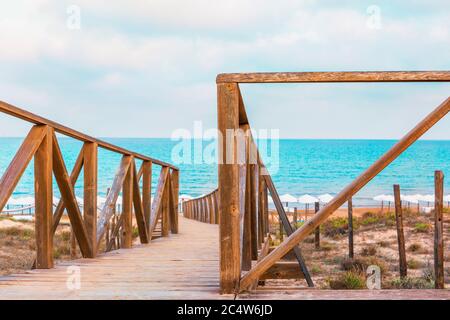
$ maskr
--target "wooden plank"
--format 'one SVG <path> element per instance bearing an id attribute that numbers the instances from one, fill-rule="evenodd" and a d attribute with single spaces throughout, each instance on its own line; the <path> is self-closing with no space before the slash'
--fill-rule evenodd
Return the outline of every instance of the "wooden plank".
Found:
<path id="1" fill-rule="evenodd" d="M 319 226 L 315 228 L 315 235 L 314 239 L 315 247 L 316 250 L 320 249 L 320 226 Z M 320 209 L 320 207 L 319 202 L 315 202 L 315 213 L 317 213 Z"/>
<path id="2" fill-rule="evenodd" d="M 179 206 L 179 170 L 171 170 L 171 182 L 172 196 L 171 201 L 173 208 L 171 219 L 171 230 L 172 234 L 177 234 L 179 230 L 178 225 L 178 218 L 179 214 L 178 210 Z"/>
<path id="3" fill-rule="evenodd" d="M 435 171 L 435 212 L 434 216 L 435 220 L 434 245 L 434 259 L 435 281 L 435 289 L 444 289 L 445 285 L 444 274 L 444 251 L 443 218 L 443 207 L 444 185 L 444 175 L 442 171 Z"/>
<path id="4" fill-rule="evenodd" d="M 349 258 L 352 259 L 354 258 L 354 237 L 353 218 L 353 209 L 352 198 L 351 196 L 348 200 L 348 242 L 349 248 L 348 246 L 349 254 Z"/>
<path id="5" fill-rule="evenodd" d="M 371 72 L 365 71 L 363 72 L 280 72 L 258 73 L 237 73 L 219 74 L 216 79 L 216 83 L 220 84 L 223 83 L 315 83 L 326 82 L 330 83 L 337 82 L 450 82 L 450 71 L 385 71 Z"/>
<path id="6" fill-rule="evenodd" d="M 40 145 L 36 151 L 34 157 L 35 187 L 35 221 L 36 243 L 36 269 L 47 269 L 53 267 L 53 236 L 51 232 L 52 224 L 53 195 L 52 182 L 52 139 L 53 129 L 47 126 L 44 129 L 46 133 Z"/>
<path id="7" fill-rule="evenodd" d="M 131 248 L 133 239 L 132 235 L 133 231 L 132 221 L 133 203 L 133 190 L 134 168 L 134 158 L 132 157 L 131 163 L 125 176 L 122 187 L 122 224 L 122 248 Z"/>
<path id="8" fill-rule="evenodd" d="M 170 177 L 168 173 L 167 180 L 162 197 L 162 206 L 161 210 L 162 222 L 161 233 L 162 237 L 166 237 L 169 236 L 170 226 L 170 215 L 169 211 L 170 209 L 170 205 L 169 200 L 171 191 L 170 188 Z"/>
<path id="9" fill-rule="evenodd" d="M 271 240 L 271 237 L 269 233 L 268 233 L 263 243 L 260 253 L 259 253 L 257 261 L 259 261 L 263 259 L 269 252 Z M 260 279 L 258 278 L 256 278 L 250 287 L 250 290 L 255 290 L 258 284 Z"/>
<path id="10" fill-rule="evenodd" d="M 270 175 L 264 175 L 265 182 L 273 200 L 278 213 L 279 217 L 282 222 L 284 230 L 289 237 L 294 231 L 288 220 L 287 216 L 285 212 L 277 191 L 273 182 Z M 314 284 L 310 275 L 303 257 L 301 251 L 300 247 L 297 245 L 292 248 L 295 257 L 303 274 L 305 275 L 305 279 L 309 287 L 313 287 Z"/>
<path id="11" fill-rule="evenodd" d="M 169 168 L 167 167 L 162 167 L 161 170 L 159 177 L 157 188 L 155 193 L 152 205 L 150 220 L 150 231 L 149 236 L 151 236 L 156 226 L 157 220 L 157 218 L 160 212 L 162 205 L 164 189 L 168 178 Z"/>
<path id="12" fill-rule="evenodd" d="M 92 257 L 96 256 L 97 248 L 97 194 L 97 184 L 98 162 L 98 145 L 94 142 L 85 142 L 83 148 L 84 162 L 84 186 L 83 209 L 84 222 L 90 243 L 91 243 Z"/>
<path id="13" fill-rule="evenodd" d="M 403 217 L 401 200 L 400 187 L 397 183 L 394 186 L 395 213 L 396 219 L 397 235 L 399 255 L 399 269 L 401 278 L 405 278 L 407 275 L 407 265 L 406 256 L 405 243 L 403 227 Z"/>
<path id="14" fill-rule="evenodd" d="M 52 158 L 53 162 L 53 172 L 60 191 L 62 200 L 67 211 L 69 219 L 79 245 L 83 257 L 88 257 L 93 258 L 94 254 L 92 248 L 92 244 L 85 225 L 76 199 L 73 185 L 67 171 L 59 145 L 55 135 L 53 133 L 53 154 Z"/>
<path id="15" fill-rule="evenodd" d="M 219 141 L 218 160 L 219 158 L 218 171 L 218 184 L 220 227 L 220 286 L 222 294 L 227 294 L 234 293 L 239 286 L 241 260 L 240 255 L 240 214 L 239 191 L 239 179 L 238 168 L 235 157 L 235 150 L 234 139 L 227 136 L 227 130 L 235 130 L 239 128 L 239 96 L 238 85 L 235 83 L 217 85 L 218 109 L 218 130 L 220 131 L 221 143 Z M 231 146 L 233 150 L 228 150 Z"/>
<path id="16" fill-rule="evenodd" d="M 41 125 L 37 125 L 32 127 L 2 177 L 0 181 L 0 213 L 6 204 L 25 170 L 41 143 L 47 132 L 46 126 Z"/>
<path id="17" fill-rule="evenodd" d="M 259 280 L 276 279 L 304 279 L 304 275 L 298 267 L 298 264 L 294 262 L 284 261 L 278 261 L 261 276 Z"/>
<path id="18" fill-rule="evenodd" d="M 79 154 L 76 160 L 69 179 L 70 179 L 70 183 L 72 186 L 72 188 L 74 188 L 77 181 L 80 173 L 83 166 L 84 158 L 83 150 L 84 146 L 81 149 Z M 53 222 L 52 231 L 53 235 L 55 233 L 65 209 L 66 209 L 63 199 L 60 199 L 55 209 L 53 216 Z"/>
<path id="19" fill-rule="evenodd" d="M 149 161 L 162 166 L 167 166 L 178 171 L 178 168 L 171 164 L 136 153 L 109 143 L 92 137 L 75 130 L 62 125 L 53 121 L 44 118 L 27 111 L 19 108 L 7 103 L 0 101 L 0 111 L 26 121 L 40 125 L 47 125 L 55 129 L 54 131 L 76 139 L 85 142 L 97 143 L 99 147 L 128 156 L 131 155 L 139 159 Z"/>
<path id="20" fill-rule="evenodd" d="M 249 213 L 251 217 L 250 220 L 252 237 L 251 238 L 251 250 L 252 260 L 257 260 L 258 256 L 258 246 L 260 239 L 259 237 L 260 235 L 258 227 L 258 200 L 259 172 L 258 168 L 260 167 L 256 164 L 250 164 L 249 167 L 250 182 L 249 185 L 249 195 L 250 209 Z"/>
<path id="21" fill-rule="evenodd" d="M 106 227 L 115 211 L 116 205 L 117 200 L 127 173 L 132 161 L 132 156 L 123 156 L 117 172 L 114 179 L 113 184 L 107 196 L 107 198 L 103 208 L 100 213 L 98 220 L 97 235 L 97 245 L 100 242 L 104 234 Z"/>
<path id="22" fill-rule="evenodd" d="M 280 259 L 306 237 L 330 215 L 334 212 L 348 199 L 356 193 L 393 161 L 412 144 L 416 141 L 435 124 L 447 114 L 450 109 L 450 97 L 432 112 L 379 159 L 339 193 L 311 219 L 298 229 L 275 250 L 270 253 L 267 257 L 260 262 L 241 279 L 241 290 L 245 289 L 251 284 L 253 279 L 259 276 L 267 270 L 273 264 Z"/>
<path id="23" fill-rule="evenodd" d="M 141 243 L 149 243 L 148 230 L 145 219 L 144 212 L 143 203 L 141 200 L 140 190 L 139 185 L 138 176 L 134 174 L 132 178 L 132 189 L 133 204 L 139 235 Z M 136 169 L 135 161 L 132 161 L 133 172 L 137 172 Z"/>
<path id="24" fill-rule="evenodd" d="M 143 189 L 142 194 L 143 192 L 143 205 L 144 215 L 147 227 L 147 234 L 151 233 L 150 232 L 150 225 L 151 203 L 151 196 L 152 174 L 152 162 L 148 161 L 144 161 L 141 168 L 142 168 L 143 173 L 142 177 L 143 181 L 142 183 Z"/>

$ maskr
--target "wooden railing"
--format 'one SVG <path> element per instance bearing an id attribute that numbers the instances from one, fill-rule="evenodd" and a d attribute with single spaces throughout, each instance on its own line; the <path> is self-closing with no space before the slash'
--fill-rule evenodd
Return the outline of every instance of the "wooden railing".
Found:
<path id="1" fill-rule="evenodd" d="M 35 268 L 51 268 L 53 264 L 53 238 L 64 212 L 67 212 L 73 234 L 77 242 L 83 257 L 94 258 L 102 244 L 107 252 L 116 247 L 128 248 L 132 247 L 133 217 L 134 213 L 141 243 L 150 243 L 158 221 L 161 220 L 161 235 L 166 236 L 171 232 L 178 233 L 178 206 L 179 172 L 178 168 L 170 164 L 125 149 L 89 136 L 6 103 L 0 101 L 0 111 L 7 114 L 34 124 L 0 181 L 0 213 L 14 190 L 32 158 L 34 158 L 36 254 Z M 121 161 L 103 208 L 98 213 L 97 200 L 98 147 L 123 155 Z M 67 170 L 55 132 L 84 142 L 70 175 Z M 84 185 L 83 211 L 77 203 L 74 188 L 80 174 L 83 169 Z M 151 181 L 153 164 L 161 167 L 157 189 L 151 203 Z M 54 176 L 62 198 L 53 212 L 53 191 L 52 180 Z M 119 215 L 116 211 L 116 201 L 122 191 L 122 211 Z M 142 166 L 137 171 L 136 160 L 142 160 Z M 142 179 L 142 193 L 140 186 Z"/>
<path id="2" fill-rule="evenodd" d="M 219 224 L 219 216 L 218 209 L 219 205 L 218 200 L 217 189 L 210 193 L 201 197 L 185 201 L 182 202 L 182 211 L 185 218 L 196 220 L 202 222 L 213 224 Z"/>
<path id="3" fill-rule="evenodd" d="M 268 73 L 222 74 L 217 77 L 218 107 L 218 127 L 222 141 L 219 148 L 218 183 L 218 194 L 220 225 L 220 284 L 222 293 L 235 293 L 254 288 L 260 279 L 273 268 L 283 256 L 292 251 L 309 286 L 313 285 L 298 245 L 334 212 L 377 175 L 429 129 L 447 114 L 450 109 L 450 98 L 445 101 L 422 121 L 369 168 L 345 188 L 298 229 L 294 231 L 289 223 L 271 178 L 264 166 L 251 135 L 249 123 L 238 83 L 296 83 L 337 82 L 450 82 L 450 71 L 443 72 L 344 72 Z M 271 194 L 278 214 L 288 237 L 277 247 L 269 253 L 266 221 L 267 189 Z M 240 135 L 246 137 L 243 144 Z M 229 131 L 236 133 L 230 136 Z"/>

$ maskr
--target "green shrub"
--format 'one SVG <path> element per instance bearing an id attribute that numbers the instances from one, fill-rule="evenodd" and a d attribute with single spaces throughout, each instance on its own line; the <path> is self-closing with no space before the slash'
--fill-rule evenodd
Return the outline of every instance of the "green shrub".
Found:
<path id="1" fill-rule="evenodd" d="M 342 270 L 347 271 L 359 272 L 361 273 L 366 271 L 367 265 L 365 262 L 359 259 L 344 258 L 340 263 L 340 266 Z"/>
<path id="2" fill-rule="evenodd" d="M 430 231 L 431 227 L 432 226 L 428 223 L 419 222 L 414 225 L 414 231 L 417 232 L 422 233 L 426 233 Z"/>
<path id="3" fill-rule="evenodd" d="M 367 246 L 362 249 L 360 254 L 363 256 L 373 256 L 377 254 L 377 250 L 375 246 Z"/>
<path id="4" fill-rule="evenodd" d="M 391 285 L 393 288 L 400 289 L 433 289 L 434 287 L 434 282 L 423 278 L 418 278 L 407 277 L 403 278 L 397 278 L 393 280 L 392 279 Z"/>
<path id="5" fill-rule="evenodd" d="M 358 272 L 350 271 L 348 271 L 341 275 L 337 278 L 329 281 L 329 285 L 331 289 L 340 290 L 346 289 L 353 290 L 358 289 L 362 289 L 366 288 L 366 281 L 365 276 Z"/>
<path id="6" fill-rule="evenodd" d="M 418 261 L 414 259 L 409 259 L 407 262 L 407 267 L 410 269 L 419 269 L 421 267 L 421 263 Z"/>
<path id="7" fill-rule="evenodd" d="M 330 237 L 334 237 L 338 235 L 342 235 L 347 233 L 348 225 L 348 219 L 341 217 L 337 217 L 335 218 L 329 219 L 324 223 L 323 223 L 321 228 L 324 235 Z"/>

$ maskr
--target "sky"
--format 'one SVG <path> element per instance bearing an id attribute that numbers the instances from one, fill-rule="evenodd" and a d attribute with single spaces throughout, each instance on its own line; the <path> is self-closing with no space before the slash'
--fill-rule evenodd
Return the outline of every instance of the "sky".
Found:
<path id="1" fill-rule="evenodd" d="M 289 0 L 268 1 L 254 0 L 230 0 L 224 1 L 202 0 L 136 0 L 127 2 L 114 0 L 52 0 L 0 0 L 0 99 L 94 136 L 103 137 L 169 137 L 178 129 L 193 130 L 195 121 L 202 121 L 204 129 L 216 127 L 216 74 L 230 72 L 301 71 L 431 70 L 450 70 L 450 4 L 448 0 L 377 1 Z M 397 139 L 450 95 L 450 83 L 414 84 L 324 84 L 242 85 L 242 92 L 252 126 L 256 129 L 278 129 L 281 138 L 354 138 Z M 0 136 L 24 136 L 29 128 L 25 123 L 0 114 Z M 444 119 L 425 137 L 429 139 L 450 139 L 450 119 Z"/>

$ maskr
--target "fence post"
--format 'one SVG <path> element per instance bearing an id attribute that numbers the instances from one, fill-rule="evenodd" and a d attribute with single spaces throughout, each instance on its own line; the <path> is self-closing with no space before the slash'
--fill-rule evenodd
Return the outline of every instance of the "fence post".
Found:
<path id="1" fill-rule="evenodd" d="M 173 207 L 171 219 L 171 230 L 172 234 L 177 234 L 179 229 L 178 225 L 179 207 L 179 171 L 177 170 L 172 169 L 171 175 L 172 197 L 172 203 Z"/>
<path id="2" fill-rule="evenodd" d="M 34 156 L 35 184 L 35 219 L 36 241 L 36 269 L 47 269 L 53 267 L 53 236 L 52 232 L 53 212 L 53 199 L 52 176 L 53 165 L 52 156 L 52 145 L 53 129 L 46 126 L 46 134 L 41 143 Z"/>
<path id="3" fill-rule="evenodd" d="M 443 227 L 443 208 L 444 180 L 444 176 L 442 171 L 435 171 L 435 216 L 434 249 L 434 257 L 435 279 L 435 289 L 444 289 L 444 250 Z"/>
<path id="4" fill-rule="evenodd" d="M 84 161 L 83 165 L 84 175 L 84 188 L 83 211 L 83 215 L 87 233 L 92 246 L 92 253 L 90 258 L 94 258 L 96 256 L 97 248 L 97 185 L 98 145 L 94 142 L 85 142 L 83 152 Z"/>
<path id="5" fill-rule="evenodd" d="M 122 230 L 122 237 L 121 246 L 124 248 L 132 248 L 132 216 L 133 196 L 132 191 L 133 193 L 133 173 L 134 175 L 133 165 L 130 165 L 128 169 L 127 173 L 123 182 L 122 191 L 122 213 L 123 217 Z M 131 160 L 134 161 L 134 159 Z"/>
<path id="6" fill-rule="evenodd" d="M 142 166 L 142 200 L 143 204 L 144 216 L 146 222 L 147 232 L 149 236 L 149 240 L 151 239 L 150 228 L 151 201 L 151 196 L 152 174 L 152 161 L 143 161 Z"/>
<path id="7" fill-rule="evenodd" d="M 397 233 L 398 243 L 399 255 L 399 259 L 400 277 L 404 279 L 407 275 L 407 264 L 406 259 L 405 244 L 403 226 L 402 206 L 401 202 L 400 191 L 400 186 L 397 184 L 395 184 L 394 187 L 395 212 L 396 219 Z"/>
<path id="8" fill-rule="evenodd" d="M 218 174 L 220 230 L 220 282 L 221 292 L 224 294 L 234 293 L 239 286 L 241 260 L 240 253 L 240 223 L 239 182 L 238 167 L 236 159 L 237 149 L 234 139 L 234 135 L 239 126 L 239 89 L 237 83 L 217 83 L 218 109 L 218 114 L 219 146 L 218 150 L 219 154 Z"/>
<path id="9" fill-rule="evenodd" d="M 320 249 L 320 224 L 319 226 L 315 228 L 315 249 Z M 315 202 L 315 213 L 316 213 L 320 210 L 320 206 L 319 202 Z"/>
<path id="10" fill-rule="evenodd" d="M 353 221 L 353 208 L 352 199 L 351 196 L 348 200 L 348 241 L 349 249 L 348 247 L 349 253 L 349 258 L 353 259 L 354 257 L 354 241 L 353 236 L 354 238 Z"/>

